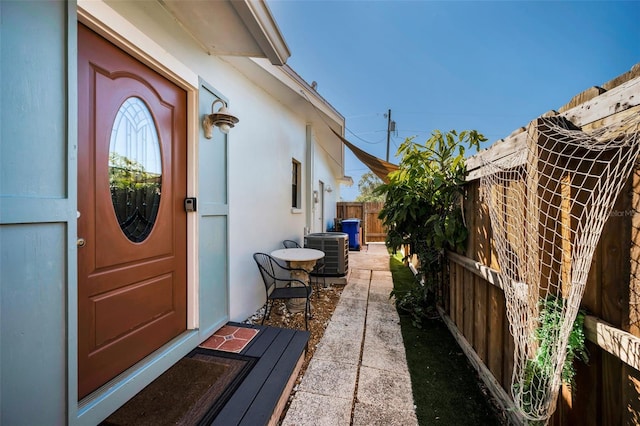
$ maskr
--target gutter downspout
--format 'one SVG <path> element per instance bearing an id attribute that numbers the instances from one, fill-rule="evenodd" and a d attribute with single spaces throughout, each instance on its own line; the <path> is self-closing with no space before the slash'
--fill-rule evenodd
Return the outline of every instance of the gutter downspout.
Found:
<path id="1" fill-rule="evenodd" d="M 313 197 L 313 171 L 314 163 L 312 133 L 312 126 L 308 123 L 306 126 L 306 156 L 305 160 L 306 164 L 305 171 L 305 177 L 307 192 L 305 214 L 305 224 L 304 235 L 306 235 L 312 231 L 313 211 L 314 206 Z"/>

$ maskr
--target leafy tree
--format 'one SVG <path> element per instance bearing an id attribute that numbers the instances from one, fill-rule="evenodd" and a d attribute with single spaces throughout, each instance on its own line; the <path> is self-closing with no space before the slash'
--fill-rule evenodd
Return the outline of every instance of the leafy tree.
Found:
<path id="1" fill-rule="evenodd" d="M 355 201 L 361 202 L 380 201 L 384 201 L 384 195 L 374 193 L 375 189 L 384 182 L 374 174 L 374 173 L 370 171 L 363 174 L 361 178 L 358 183 L 359 195 L 357 196 Z"/>
<path id="2" fill-rule="evenodd" d="M 160 178 L 159 174 L 147 172 L 143 164 L 135 160 L 129 158 L 116 152 L 109 152 L 109 171 L 110 185 L 112 188 L 125 189 L 132 191 L 147 186 L 158 186 Z"/>
<path id="3" fill-rule="evenodd" d="M 390 183 L 380 185 L 375 192 L 386 196 L 385 204 L 379 216 L 387 228 L 386 245 L 395 251 L 406 245 L 409 249 L 407 256 L 417 255 L 421 282 L 414 289 L 397 297 L 399 307 L 412 313 L 414 325 L 420 326 L 422 318 L 429 316 L 435 306 L 438 285 L 442 282 L 447 250 L 463 251 L 468 232 L 464 223 L 461 208 L 466 170 L 464 159 L 466 148 L 479 148 L 479 143 L 487 139 L 475 130 L 458 133 L 454 130 L 443 134 L 437 129 L 423 145 L 414 142 L 414 138 L 407 138 L 397 150 L 402 159 L 397 170 L 389 175 Z"/>

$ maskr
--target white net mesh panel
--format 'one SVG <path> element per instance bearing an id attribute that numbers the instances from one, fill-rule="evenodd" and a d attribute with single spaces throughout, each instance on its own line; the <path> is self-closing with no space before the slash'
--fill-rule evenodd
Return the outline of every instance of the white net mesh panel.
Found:
<path id="1" fill-rule="evenodd" d="M 580 306 L 593 254 L 605 223 L 637 160 L 640 150 L 639 117 L 635 115 L 618 123 L 586 134 L 561 117 L 540 118 L 530 124 L 527 136 L 527 149 L 505 160 L 499 160 L 484 165 L 490 173 L 481 179 L 482 195 L 489 208 L 493 237 L 500 270 L 500 277 L 505 293 L 507 315 L 515 344 L 512 395 L 517 408 L 527 420 L 545 423 L 554 411 L 560 385 L 568 338 Z M 543 342 L 535 335 L 541 323 L 541 306 L 552 299 L 557 305 L 558 325 Z"/>

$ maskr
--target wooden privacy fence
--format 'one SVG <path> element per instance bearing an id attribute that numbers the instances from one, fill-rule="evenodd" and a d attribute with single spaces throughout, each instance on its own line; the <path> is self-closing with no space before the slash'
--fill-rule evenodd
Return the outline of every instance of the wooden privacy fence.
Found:
<path id="1" fill-rule="evenodd" d="M 337 219 L 349 219 L 356 218 L 361 220 L 361 238 L 363 243 L 376 242 L 384 242 L 386 237 L 386 231 L 381 221 L 378 217 L 379 213 L 384 206 L 384 202 L 337 202 Z"/>
<path id="2" fill-rule="evenodd" d="M 585 324 L 590 359 L 588 365 L 576 361 L 576 383 L 573 389 L 563 384 L 556 411 L 548 424 L 555 425 L 640 425 L 640 170 L 636 170 L 620 196 L 605 226 L 593 259 L 581 306 L 588 314 Z M 468 160 L 469 174 L 464 212 L 470 233 L 465 255 L 449 253 L 449 279 L 443 290 L 445 296 L 440 310 L 445 321 L 482 378 L 514 424 L 522 423 L 522 419 L 512 410 L 511 391 L 514 345 L 506 315 L 505 297 L 497 276 L 499 271 L 487 206 L 481 201 L 479 177 L 485 173 L 478 157 Z M 586 132 L 640 112 L 640 67 L 636 66 L 632 71 L 605 85 L 604 89 L 584 92 L 559 112 Z M 522 148 L 524 136 L 522 132 L 516 132 L 480 155 L 487 159 L 504 157 Z"/>

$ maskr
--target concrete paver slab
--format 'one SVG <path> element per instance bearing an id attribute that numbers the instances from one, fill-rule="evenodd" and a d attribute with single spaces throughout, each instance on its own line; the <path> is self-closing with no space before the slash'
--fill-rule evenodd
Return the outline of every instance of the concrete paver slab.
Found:
<path id="1" fill-rule="evenodd" d="M 367 310 L 367 299 L 360 297 L 344 297 L 344 290 L 332 316 L 331 321 L 338 319 L 343 315 L 365 317 Z"/>
<path id="2" fill-rule="evenodd" d="M 417 426 L 418 422 L 414 410 L 395 410 L 375 405 L 356 402 L 354 409 L 352 426 Z"/>
<path id="3" fill-rule="evenodd" d="M 354 298 L 359 299 L 366 300 L 368 293 L 369 287 L 369 283 L 365 282 L 353 283 L 349 282 L 343 290 L 341 297 L 350 298 Z"/>
<path id="4" fill-rule="evenodd" d="M 411 410 L 414 406 L 410 378 L 408 374 L 397 374 L 393 372 L 362 366 L 359 373 L 357 392 L 357 401 L 400 410 Z"/>
<path id="5" fill-rule="evenodd" d="M 306 426 L 310 425 L 319 426 L 350 426 L 352 406 L 352 400 L 343 398 L 321 395 L 301 391 L 296 393 L 294 397 L 281 426 Z"/>
<path id="6" fill-rule="evenodd" d="M 378 285 L 385 286 L 393 286 L 393 282 L 391 274 L 387 275 L 383 275 L 382 272 L 384 271 L 373 271 L 372 274 L 371 282 L 373 285 L 380 286 Z"/>
<path id="7" fill-rule="evenodd" d="M 392 347 L 385 346 L 365 340 L 364 346 L 362 352 L 362 356 L 361 365 L 378 369 L 390 371 L 400 374 L 408 374 L 408 368 L 406 364 L 406 357 L 404 348 Z"/>
<path id="8" fill-rule="evenodd" d="M 325 330 L 324 338 L 325 336 L 329 338 L 335 337 L 345 339 L 355 339 L 362 340 L 362 334 L 364 330 L 364 318 L 352 317 L 345 315 L 335 321 L 332 321 Z"/>
<path id="9" fill-rule="evenodd" d="M 353 282 L 364 281 L 369 282 L 371 278 L 371 269 L 363 269 L 355 267 L 355 265 L 351 265 L 350 272 L 348 278 L 348 282 L 352 283 Z"/>
<path id="10" fill-rule="evenodd" d="M 396 324 L 391 324 L 377 323 L 375 324 L 369 324 L 367 328 L 365 347 L 366 350 L 373 349 L 377 346 L 386 348 L 397 349 L 403 345 L 403 340 Z"/>
<path id="11" fill-rule="evenodd" d="M 397 311 L 392 302 L 387 300 L 382 302 L 375 302 L 370 300 L 368 305 L 367 312 L 367 321 L 377 321 L 390 322 L 395 324 L 399 324 L 399 317 Z"/>
<path id="12" fill-rule="evenodd" d="M 350 364 L 358 365 L 360 358 L 360 354 L 362 347 L 361 340 L 356 340 L 344 339 L 339 336 L 332 336 L 330 337 L 324 336 L 318 346 L 314 354 L 313 358 L 325 359 Z"/>
<path id="13" fill-rule="evenodd" d="M 312 393 L 349 399 L 353 397 L 358 371 L 358 365 L 322 359 L 314 358 L 310 363 L 299 388 L 302 391 L 306 391 Z"/>
<path id="14" fill-rule="evenodd" d="M 339 302 L 293 399 L 282 425 L 286 426 L 299 425 L 330 426 L 353 425 L 416 426 L 417 422 L 406 358 L 399 320 L 393 299 L 389 298 L 393 285 L 389 264 L 389 255 L 384 244 L 369 244 L 359 252 L 350 252 L 349 264 L 350 270 Z"/>
<path id="15" fill-rule="evenodd" d="M 385 290 L 386 291 L 376 291 L 372 288 L 370 291 L 369 296 L 369 302 L 375 302 L 379 303 L 392 302 L 393 300 L 394 299 L 389 300 L 390 294 L 390 292 Z"/>

